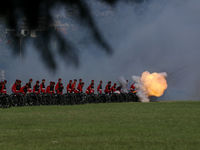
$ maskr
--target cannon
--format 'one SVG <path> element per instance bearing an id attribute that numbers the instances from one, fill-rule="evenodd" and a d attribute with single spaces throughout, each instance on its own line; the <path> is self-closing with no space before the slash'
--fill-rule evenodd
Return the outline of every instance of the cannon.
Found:
<path id="1" fill-rule="evenodd" d="M 76 103 L 76 99 L 74 94 L 72 93 L 65 93 L 67 94 L 63 94 L 63 105 L 75 105 Z"/>
<path id="2" fill-rule="evenodd" d="M 28 93 L 25 95 L 21 93 L 14 93 L 10 95 L 6 94 L 0 93 L 0 108 L 8 108 L 12 106 L 31 106 L 50 105 L 76 105 L 94 103 L 112 103 L 131 102 L 138 102 L 140 101 L 136 94 L 137 93 L 128 92 L 130 93 L 123 93 L 103 94 L 95 94 L 75 93 L 66 93 L 62 95 L 60 94 L 54 94 L 44 93 L 38 94 L 32 93 Z M 154 102 L 157 101 L 157 97 L 153 96 L 150 97 L 150 102 Z"/>
<path id="3" fill-rule="evenodd" d="M 25 96 L 21 93 L 14 93 L 10 95 L 11 101 L 11 106 L 25 106 L 26 104 L 26 100 Z"/>
<path id="4" fill-rule="evenodd" d="M 87 95 L 84 93 L 77 93 L 76 92 L 75 97 L 76 104 L 85 104 Z"/>
<path id="5" fill-rule="evenodd" d="M 42 93 L 38 95 L 40 98 L 40 104 L 43 105 L 51 105 L 53 100 L 52 101 L 53 96 L 51 94 L 47 93 Z"/>
<path id="6" fill-rule="evenodd" d="M 86 97 L 86 98 L 85 102 L 88 103 L 99 103 L 98 98 L 97 99 L 98 95 L 96 94 L 90 93 L 92 94 L 88 94 Z"/>
<path id="7" fill-rule="evenodd" d="M 110 99 L 108 95 L 106 94 L 99 94 L 97 98 L 100 104 L 101 103 L 105 103 L 110 102 Z"/>
<path id="8" fill-rule="evenodd" d="M 25 95 L 26 99 L 26 104 L 30 106 L 39 106 L 40 104 L 38 98 L 38 96 L 34 93 L 29 93 Z"/>
<path id="9" fill-rule="evenodd" d="M 0 108 L 7 108 L 11 107 L 11 99 L 9 95 L 7 94 L 5 94 L 1 93 L 0 96 Z"/>
<path id="10" fill-rule="evenodd" d="M 62 105 L 63 103 L 63 96 L 60 94 L 56 94 L 58 93 L 54 94 L 50 94 L 52 95 L 52 105 Z"/>

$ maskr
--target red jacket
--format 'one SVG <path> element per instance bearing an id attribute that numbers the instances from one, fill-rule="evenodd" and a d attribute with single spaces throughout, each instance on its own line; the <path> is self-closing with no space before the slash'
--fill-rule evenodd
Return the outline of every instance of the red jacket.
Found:
<path id="1" fill-rule="evenodd" d="M 87 88 L 86 93 L 89 94 L 90 93 L 91 85 L 91 83 Z"/>
<path id="2" fill-rule="evenodd" d="M 87 94 L 94 93 L 94 88 L 91 88 L 91 85 L 89 85 L 86 91 Z"/>
<path id="3" fill-rule="evenodd" d="M 34 85 L 33 89 L 33 93 L 39 94 L 40 92 L 40 86 L 38 85 L 39 86 L 35 85 Z"/>
<path id="4" fill-rule="evenodd" d="M 109 88 L 109 85 L 107 84 L 104 91 L 106 93 L 110 93 L 111 92 Z"/>
<path id="5" fill-rule="evenodd" d="M 40 92 L 45 93 L 45 84 L 44 87 L 42 82 L 40 85 Z"/>
<path id="6" fill-rule="evenodd" d="M 87 88 L 87 90 L 89 90 L 90 92 L 91 87 L 91 83 Z"/>
<path id="7" fill-rule="evenodd" d="M 57 92 L 56 90 L 57 94 L 63 94 L 63 91 L 60 92 L 57 88 Z"/>
<path id="8" fill-rule="evenodd" d="M 3 85 L 1 91 L 1 93 L 7 94 L 6 87 L 7 86 Z"/>
<path id="9" fill-rule="evenodd" d="M 94 93 L 94 88 L 91 88 L 90 91 L 90 93 Z"/>
<path id="10" fill-rule="evenodd" d="M 130 90 L 133 92 L 135 89 L 134 83 L 130 86 Z"/>
<path id="11" fill-rule="evenodd" d="M 14 90 L 17 85 L 15 82 L 12 87 L 12 92 L 14 92 Z"/>
<path id="12" fill-rule="evenodd" d="M 79 92 L 82 92 L 82 85 L 81 84 L 83 83 L 79 83 L 77 89 Z"/>
<path id="13" fill-rule="evenodd" d="M 82 86 L 79 82 L 77 89 L 79 92 L 83 92 Z"/>
<path id="14" fill-rule="evenodd" d="M 102 93 L 102 84 L 99 84 L 97 88 L 97 92 L 100 93 Z"/>
<path id="15" fill-rule="evenodd" d="M 79 90 L 77 89 L 73 92 L 75 93 L 79 93 Z"/>
<path id="16" fill-rule="evenodd" d="M 110 89 L 110 92 L 114 93 L 116 91 L 116 87 L 112 86 Z"/>
<path id="17" fill-rule="evenodd" d="M 71 86 L 73 92 L 77 91 L 76 90 L 76 83 L 74 81 Z"/>
<path id="18" fill-rule="evenodd" d="M 58 87 L 56 91 L 56 93 L 61 94 L 63 94 L 63 88 L 65 87 L 61 86 L 63 87 Z"/>
<path id="19" fill-rule="evenodd" d="M 47 86 L 46 91 L 46 93 L 50 93 L 51 94 L 56 93 L 54 91 L 54 87 L 50 87 L 50 86 L 51 85 Z M 51 90 L 51 88 L 52 88 L 52 89 Z"/>
<path id="20" fill-rule="evenodd" d="M 72 85 L 69 83 L 66 88 L 67 89 L 67 93 L 72 93 Z"/>
<path id="21" fill-rule="evenodd" d="M 59 87 L 60 83 L 58 82 L 55 87 L 55 90 L 56 92 Z"/>
<path id="22" fill-rule="evenodd" d="M 22 90 L 21 85 L 17 86 L 15 86 L 14 91 L 14 93 L 23 93 Z"/>
<path id="23" fill-rule="evenodd" d="M 27 89 L 26 86 L 23 86 L 21 89 L 22 93 L 25 95 L 27 92 L 28 87 Z M 25 89 L 26 87 L 26 91 Z"/>

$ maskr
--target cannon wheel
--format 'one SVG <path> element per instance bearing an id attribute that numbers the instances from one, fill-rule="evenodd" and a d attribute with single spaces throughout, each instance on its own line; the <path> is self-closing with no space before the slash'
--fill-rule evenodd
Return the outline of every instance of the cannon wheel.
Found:
<path id="1" fill-rule="evenodd" d="M 10 95 L 11 99 L 11 105 L 14 106 L 24 106 L 25 104 L 24 95 L 21 93 L 14 93 Z"/>
<path id="2" fill-rule="evenodd" d="M 9 103 L 8 98 L 7 100 L 6 94 L 1 93 L 0 96 L 0 109 L 1 107 L 4 108 L 8 108 L 10 106 Z"/>
<path id="3" fill-rule="evenodd" d="M 76 100 L 76 104 L 84 104 L 85 103 L 86 95 L 85 93 L 77 93 L 75 94 Z"/>
<path id="4" fill-rule="evenodd" d="M 130 97 L 129 97 L 128 93 L 123 93 L 119 94 L 122 96 L 122 102 L 129 102 L 130 101 Z"/>
<path id="5" fill-rule="evenodd" d="M 5 96 L 3 95 L 5 94 L 0 94 L 0 108 L 4 107 L 6 100 Z"/>
<path id="6" fill-rule="evenodd" d="M 54 94 L 53 95 L 54 99 L 53 97 L 53 105 L 62 105 L 63 101 L 63 96 L 60 94 L 56 94 L 58 93 Z"/>
<path id="7" fill-rule="evenodd" d="M 95 94 L 88 94 L 86 97 L 86 103 L 98 103 L 97 95 Z"/>
<path id="8" fill-rule="evenodd" d="M 119 94 L 111 94 L 110 97 L 110 101 L 113 102 L 119 102 Z"/>
<path id="9" fill-rule="evenodd" d="M 63 95 L 64 99 L 63 104 L 70 105 L 75 105 L 76 103 L 75 98 L 73 93 L 67 93 Z"/>
<path id="10" fill-rule="evenodd" d="M 38 100 L 38 105 L 42 105 L 42 94 L 40 93 L 41 94 L 37 94 Z"/>
<path id="11" fill-rule="evenodd" d="M 27 97 L 27 102 L 29 106 L 34 106 L 38 105 L 39 106 L 40 105 L 38 101 L 38 96 L 34 93 L 29 93 L 25 96 Z"/>
<path id="12" fill-rule="evenodd" d="M 130 102 L 139 102 L 139 98 L 137 97 L 136 93 L 128 93 L 130 98 Z"/>
<path id="13" fill-rule="evenodd" d="M 39 95 L 41 95 L 41 105 L 51 105 L 52 103 L 52 98 L 51 94 L 47 93 L 43 93 Z"/>
<path id="14" fill-rule="evenodd" d="M 11 106 L 12 101 L 11 97 L 7 94 L 4 94 L 4 95 L 6 98 L 6 108 L 10 108 Z"/>
<path id="15" fill-rule="evenodd" d="M 99 103 L 105 103 L 109 101 L 109 99 L 108 95 L 104 94 L 99 94 L 97 98 L 98 98 Z"/>
<path id="16" fill-rule="evenodd" d="M 81 105 L 82 104 L 84 104 L 86 100 L 87 95 L 85 94 L 87 93 L 81 93 L 82 99 Z"/>

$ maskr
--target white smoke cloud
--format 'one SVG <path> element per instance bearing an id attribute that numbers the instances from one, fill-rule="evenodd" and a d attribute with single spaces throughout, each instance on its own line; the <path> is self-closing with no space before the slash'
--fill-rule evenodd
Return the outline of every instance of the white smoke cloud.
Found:
<path id="1" fill-rule="evenodd" d="M 132 80 L 136 83 L 134 84 L 135 88 L 139 91 L 137 91 L 137 95 L 139 98 L 141 102 L 149 102 L 150 101 L 147 93 L 146 89 L 145 89 L 140 77 L 138 76 L 132 76 Z"/>
<path id="2" fill-rule="evenodd" d="M 103 87 L 105 87 L 108 80 L 109 81 L 116 82 L 119 76 L 124 75 L 129 81 L 133 74 L 137 76 L 146 70 L 153 72 L 164 72 L 171 73 L 187 65 L 188 67 L 175 74 L 168 77 L 168 87 L 167 91 L 177 90 L 186 92 L 184 99 L 199 99 L 199 81 L 200 71 L 199 67 L 200 61 L 199 57 L 200 55 L 200 27 L 199 29 L 200 20 L 199 16 L 200 12 L 200 0 L 195 0 L 173 1 L 169 0 L 157 1 L 152 0 L 151 2 L 142 6 L 136 5 L 128 5 L 124 3 L 117 3 L 115 8 L 108 10 L 116 12 L 117 16 L 115 16 L 115 12 L 112 17 L 117 18 L 115 23 L 113 24 L 106 22 L 96 21 L 105 38 L 114 50 L 114 54 L 110 56 L 105 55 L 105 53 L 101 51 L 101 48 L 94 44 L 87 45 L 80 50 L 80 65 L 78 69 L 73 66 L 66 66 L 62 60 L 56 59 L 60 66 L 55 74 L 51 74 L 42 63 L 42 61 L 30 45 L 25 60 L 24 59 L 20 65 L 16 60 L 16 69 L 13 69 L 10 74 L 12 75 L 8 82 L 12 83 L 17 78 L 22 79 L 24 84 L 31 78 L 38 80 L 45 78 L 49 81 L 52 80 L 57 81 L 58 78 L 61 77 L 65 86 L 67 85 L 69 79 L 82 78 L 85 83 L 84 90 L 89 84 L 93 78 L 95 81 L 95 88 L 96 88 L 100 80 L 103 80 Z M 135 14 L 139 8 L 143 11 L 139 16 Z M 102 8 L 91 5 L 91 6 L 94 11 Z M 169 96 L 165 95 L 164 100 L 168 100 Z M 130 11 L 130 15 L 126 14 Z"/>
<path id="3" fill-rule="evenodd" d="M 121 76 L 118 78 L 118 82 L 122 87 L 123 91 L 121 92 L 128 93 L 127 87 L 127 83 L 125 78 L 123 77 L 125 76 Z"/>

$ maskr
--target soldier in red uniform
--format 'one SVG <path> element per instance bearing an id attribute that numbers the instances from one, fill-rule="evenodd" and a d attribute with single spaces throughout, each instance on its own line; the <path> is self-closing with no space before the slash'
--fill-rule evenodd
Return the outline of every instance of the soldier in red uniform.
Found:
<path id="1" fill-rule="evenodd" d="M 41 93 L 45 93 L 45 79 L 42 79 L 42 83 L 40 85 L 40 91 Z"/>
<path id="2" fill-rule="evenodd" d="M 117 87 L 117 89 L 120 93 L 121 92 L 122 86 L 123 85 L 121 85 Z"/>
<path id="3" fill-rule="evenodd" d="M 110 91 L 111 85 L 111 81 L 109 81 L 105 88 L 104 92 L 106 93 L 104 94 L 108 94 L 112 91 Z"/>
<path id="4" fill-rule="evenodd" d="M 22 93 L 21 84 L 21 80 L 18 80 L 17 84 L 14 89 L 14 93 Z"/>
<path id="5" fill-rule="evenodd" d="M 83 91 L 84 81 L 83 83 L 82 81 L 80 86 L 79 84 L 77 89 L 81 94 Z"/>
<path id="6" fill-rule="evenodd" d="M 88 94 L 94 93 L 94 83 L 91 83 L 88 87 L 86 91 L 87 95 Z"/>
<path id="7" fill-rule="evenodd" d="M 49 82 L 51 83 L 47 86 L 46 91 L 46 93 L 49 93 L 50 91 L 50 86 L 52 83 L 52 81 Z"/>
<path id="8" fill-rule="evenodd" d="M 36 81 L 36 83 L 33 88 L 33 93 L 38 94 L 40 93 L 40 90 L 39 81 Z"/>
<path id="9" fill-rule="evenodd" d="M 79 92 L 81 88 L 82 90 L 82 79 L 79 79 L 79 83 L 77 89 Z"/>
<path id="10" fill-rule="evenodd" d="M 61 79 L 60 77 L 58 80 L 58 82 L 55 87 L 55 91 L 58 91 L 56 90 L 60 87 Z"/>
<path id="11" fill-rule="evenodd" d="M 77 79 L 74 79 L 74 82 L 72 84 L 72 90 L 75 94 L 76 90 L 76 85 Z"/>
<path id="12" fill-rule="evenodd" d="M 135 90 L 134 82 L 130 87 L 130 91 L 132 92 L 136 91 Z"/>
<path id="13" fill-rule="evenodd" d="M 4 80 L 2 88 L 2 93 L 7 94 L 6 88 L 7 80 Z"/>
<path id="14" fill-rule="evenodd" d="M 110 90 L 112 94 L 113 93 L 116 91 L 116 86 L 117 84 L 115 82 L 114 84 L 111 88 Z"/>
<path id="15" fill-rule="evenodd" d="M 29 87 L 29 83 L 26 83 L 26 85 L 22 87 L 22 93 L 25 95 L 27 92 Z"/>
<path id="16" fill-rule="evenodd" d="M 94 80 L 91 80 L 91 84 L 87 87 L 86 93 L 89 92 L 90 93 L 92 83 L 94 87 Z"/>
<path id="17" fill-rule="evenodd" d="M 46 93 L 50 93 L 51 94 L 55 93 L 54 90 L 54 82 L 51 81 L 50 84 L 46 89 Z"/>
<path id="18" fill-rule="evenodd" d="M 89 94 L 90 93 L 91 85 L 91 83 L 87 88 L 86 93 Z"/>
<path id="19" fill-rule="evenodd" d="M 91 86 L 90 90 L 90 94 L 93 93 L 94 93 L 94 83 L 92 83 Z"/>
<path id="20" fill-rule="evenodd" d="M 29 85 L 28 92 L 31 93 L 32 91 L 32 89 L 31 84 L 33 80 L 31 79 L 29 79 Z"/>
<path id="21" fill-rule="evenodd" d="M 68 93 L 72 93 L 72 80 L 70 80 L 69 83 L 66 88 L 67 92 Z"/>
<path id="22" fill-rule="evenodd" d="M 97 88 L 98 95 L 99 94 L 103 93 L 102 92 L 102 81 L 100 81 L 100 83 Z"/>
<path id="23" fill-rule="evenodd" d="M 60 83 L 59 88 L 57 88 L 56 92 L 59 94 L 63 94 L 63 90 L 64 88 L 62 83 Z"/>
<path id="24" fill-rule="evenodd" d="M 17 85 L 18 81 L 18 79 L 16 79 L 16 80 L 12 87 L 12 93 L 14 93 L 14 90 Z"/>

